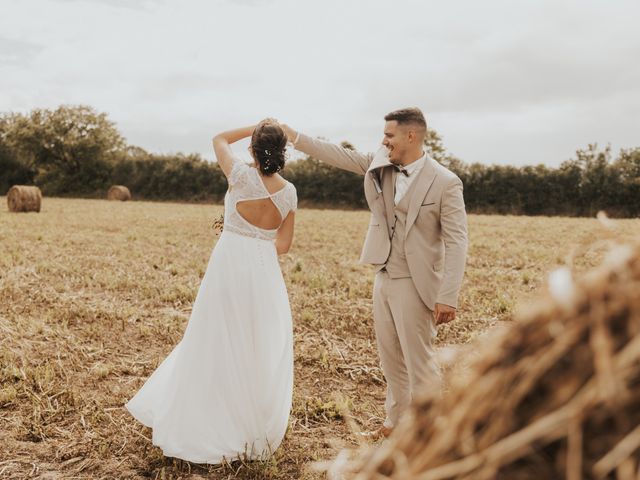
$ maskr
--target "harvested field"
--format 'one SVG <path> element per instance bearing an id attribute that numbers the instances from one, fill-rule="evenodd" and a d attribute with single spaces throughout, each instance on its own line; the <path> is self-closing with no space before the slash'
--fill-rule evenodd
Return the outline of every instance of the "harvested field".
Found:
<path id="1" fill-rule="evenodd" d="M 344 446 L 357 445 L 342 415 L 346 408 L 352 413 L 357 427 L 366 430 L 380 425 L 385 388 L 378 365 L 371 315 L 372 268 L 356 264 L 370 214 L 360 211 L 299 210 L 293 250 L 281 260 L 293 310 L 295 335 L 295 390 L 290 426 L 283 446 L 270 461 L 250 464 L 235 463 L 227 466 L 200 466 L 162 457 L 161 451 L 150 444 L 150 430 L 133 421 L 123 406 L 180 338 L 216 237 L 210 225 L 222 210 L 221 206 L 48 198 L 40 214 L 11 215 L 0 209 L 0 478 L 226 478 L 319 479 L 325 476 L 309 468 L 314 461 L 332 458 Z M 509 321 L 517 303 L 526 302 L 540 288 L 548 271 L 568 261 L 578 273 L 601 261 L 604 246 L 588 247 L 604 235 L 602 225 L 594 219 L 470 216 L 470 249 L 458 320 L 440 329 L 438 345 L 463 345 L 501 322 Z M 640 236 L 640 220 L 613 221 L 621 237 Z"/>

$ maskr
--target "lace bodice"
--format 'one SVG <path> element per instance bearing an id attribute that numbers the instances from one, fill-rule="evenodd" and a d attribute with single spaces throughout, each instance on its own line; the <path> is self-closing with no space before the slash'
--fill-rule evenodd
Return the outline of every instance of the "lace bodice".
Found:
<path id="1" fill-rule="evenodd" d="M 291 211 L 295 211 L 297 207 L 297 193 L 294 185 L 289 182 L 281 189 L 270 195 L 264 184 L 257 169 L 253 168 L 236 158 L 228 179 L 230 188 L 225 197 L 224 229 L 241 235 L 268 240 L 275 240 L 278 228 L 270 230 L 256 227 L 243 218 L 236 210 L 236 204 L 240 201 L 270 198 L 278 210 L 283 220 Z"/>

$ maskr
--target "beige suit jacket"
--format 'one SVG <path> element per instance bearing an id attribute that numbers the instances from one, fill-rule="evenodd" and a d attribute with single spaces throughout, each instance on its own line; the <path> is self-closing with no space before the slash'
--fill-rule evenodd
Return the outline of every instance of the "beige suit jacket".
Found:
<path id="1" fill-rule="evenodd" d="M 467 222 L 461 180 L 453 173 L 428 156 L 425 164 L 415 180 L 406 221 L 405 240 L 405 252 L 412 280 L 422 300 L 429 309 L 433 310 L 436 303 L 457 307 L 459 293 L 465 268 L 467 245 Z M 364 193 L 372 214 L 360 259 L 360 263 L 368 263 L 378 266 L 385 264 L 390 254 L 392 230 L 394 222 L 394 189 L 395 171 L 388 159 L 386 148 L 382 148 L 375 154 L 364 154 L 301 134 L 294 146 L 299 150 L 323 162 L 364 176 Z"/>

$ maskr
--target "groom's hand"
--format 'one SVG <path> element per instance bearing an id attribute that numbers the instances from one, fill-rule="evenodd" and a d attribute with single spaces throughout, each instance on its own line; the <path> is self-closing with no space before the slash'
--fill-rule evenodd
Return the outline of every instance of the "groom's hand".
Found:
<path id="1" fill-rule="evenodd" d="M 436 325 L 441 325 L 439 324 L 447 323 L 455 319 L 456 312 L 455 308 L 447 305 L 441 304 L 436 303 L 434 313 Z"/>

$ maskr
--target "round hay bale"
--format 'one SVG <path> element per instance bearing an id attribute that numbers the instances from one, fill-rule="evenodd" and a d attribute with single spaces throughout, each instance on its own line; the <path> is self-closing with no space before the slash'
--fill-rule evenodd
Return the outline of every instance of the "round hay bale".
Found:
<path id="1" fill-rule="evenodd" d="M 118 185 L 113 185 L 108 191 L 107 195 L 107 199 L 110 200 L 126 201 L 131 199 L 131 194 L 129 190 L 126 186 Z"/>
<path id="2" fill-rule="evenodd" d="M 363 480 L 401 479 L 405 480 L 574 479 L 636 478 L 640 462 L 640 248 L 639 244 L 618 246 L 610 252 L 602 265 L 575 282 L 569 269 L 559 269 L 550 276 L 548 293 L 504 330 L 484 339 L 476 349 L 478 356 L 468 367 L 467 375 L 447 378 L 449 389 L 442 394 L 425 392 L 414 403 L 388 440 L 377 449 L 367 450 L 342 463 L 343 478 Z"/>
<path id="3" fill-rule="evenodd" d="M 40 189 L 35 186 L 14 185 L 9 190 L 7 194 L 7 199 L 8 207 L 10 212 L 40 212 L 42 196 Z"/>

